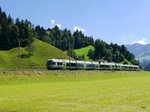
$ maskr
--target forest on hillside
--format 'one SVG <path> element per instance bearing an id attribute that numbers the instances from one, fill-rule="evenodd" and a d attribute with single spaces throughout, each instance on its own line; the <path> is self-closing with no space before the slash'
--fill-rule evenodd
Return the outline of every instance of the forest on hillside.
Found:
<path id="1" fill-rule="evenodd" d="M 89 45 L 93 45 L 95 48 L 95 50 L 89 50 L 89 54 L 88 52 L 89 57 L 93 60 L 99 60 L 112 62 L 119 62 L 117 63 L 123 62 L 124 64 L 128 64 L 129 62 L 136 65 L 139 65 L 139 63 L 135 58 L 133 54 L 128 51 L 124 45 L 119 45 L 112 43 L 109 44 L 100 39 L 98 39 L 94 40 L 92 36 L 86 36 L 80 31 L 76 31 L 72 33 L 70 30 L 66 29 L 59 29 L 58 25 L 52 28 L 50 28 L 46 29 L 39 25 L 35 26 L 29 21 L 27 20 L 28 19 L 24 20 L 17 18 L 15 21 L 10 15 L 6 16 L 8 15 L 0 8 L 0 50 L 7 50 L 16 47 L 18 48 L 19 42 L 21 47 L 30 47 L 31 43 L 35 40 L 33 39 L 36 38 L 52 45 L 64 51 L 69 51 L 67 54 L 76 59 L 79 59 L 76 55 L 73 49 L 77 49 L 88 46 Z"/>

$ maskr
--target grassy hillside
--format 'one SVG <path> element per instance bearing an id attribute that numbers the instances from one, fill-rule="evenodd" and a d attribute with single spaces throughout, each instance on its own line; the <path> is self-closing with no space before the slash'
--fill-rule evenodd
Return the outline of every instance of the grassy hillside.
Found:
<path id="1" fill-rule="evenodd" d="M 86 55 L 88 55 L 88 52 L 90 49 L 94 50 L 94 47 L 91 45 L 88 46 L 80 49 L 76 49 L 75 51 L 77 56 L 81 56 L 84 55 L 86 61 L 87 60 L 92 60 L 88 58 L 90 57 Z"/>
<path id="2" fill-rule="evenodd" d="M 48 44 L 36 39 L 32 45 L 34 46 L 34 48 L 33 55 L 27 58 L 21 58 L 20 65 L 22 66 L 19 68 L 24 69 L 46 69 L 46 64 L 47 60 L 53 58 L 68 59 L 68 56 L 66 55 L 60 50 Z M 18 48 L 15 48 L 11 49 L 7 51 L 0 51 L 0 69 L 17 69 L 18 63 Z M 20 51 L 21 56 L 22 54 L 26 54 L 28 53 L 25 48 L 21 48 Z"/>
<path id="3" fill-rule="evenodd" d="M 48 72 L 17 72 L 0 72 L 0 101 L 0 112 L 150 112 L 150 91 L 149 87 L 150 83 L 150 72 L 74 72 L 70 73 L 70 72 L 62 73 L 58 72 L 54 73 Z"/>

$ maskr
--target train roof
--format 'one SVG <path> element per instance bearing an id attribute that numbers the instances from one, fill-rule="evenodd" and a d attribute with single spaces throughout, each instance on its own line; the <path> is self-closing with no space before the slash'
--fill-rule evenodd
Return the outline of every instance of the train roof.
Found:
<path id="1" fill-rule="evenodd" d="M 77 62 L 73 60 L 60 59 L 48 59 L 56 62 Z"/>

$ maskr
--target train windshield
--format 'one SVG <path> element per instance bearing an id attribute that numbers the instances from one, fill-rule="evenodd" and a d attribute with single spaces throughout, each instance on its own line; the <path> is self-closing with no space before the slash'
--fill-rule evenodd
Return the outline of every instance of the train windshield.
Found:
<path id="1" fill-rule="evenodd" d="M 52 60 L 49 60 L 47 63 L 47 65 L 52 65 L 53 61 L 52 63 Z"/>
<path id="2" fill-rule="evenodd" d="M 54 60 L 49 60 L 47 63 L 47 65 L 56 65 L 56 62 L 52 61 Z"/>

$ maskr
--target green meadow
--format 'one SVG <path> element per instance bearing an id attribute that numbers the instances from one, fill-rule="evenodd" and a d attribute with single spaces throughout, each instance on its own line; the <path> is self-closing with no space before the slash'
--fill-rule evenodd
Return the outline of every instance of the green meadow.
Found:
<path id="1" fill-rule="evenodd" d="M 74 72 L 37 72 L 19 71 L 21 72 L 14 71 L 6 72 L 0 71 L 0 112 L 150 112 L 150 72 L 102 72 L 92 71 L 84 72 L 86 71 Z"/>
<path id="2" fill-rule="evenodd" d="M 75 52 L 77 56 L 80 56 L 84 55 L 85 59 L 85 60 L 90 61 L 91 61 L 91 60 L 88 55 L 88 53 L 90 49 L 94 51 L 96 49 L 91 45 L 89 45 L 89 46 L 78 49 L 75 49 Z"/>

